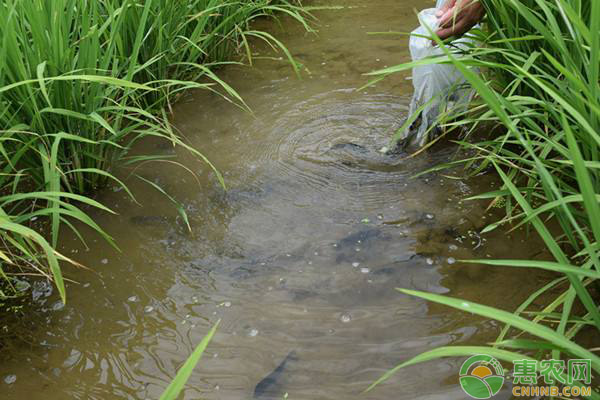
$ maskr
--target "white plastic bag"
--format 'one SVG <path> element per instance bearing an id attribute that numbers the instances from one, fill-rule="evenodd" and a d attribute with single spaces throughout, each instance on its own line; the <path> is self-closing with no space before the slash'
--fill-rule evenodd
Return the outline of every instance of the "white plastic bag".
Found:
<path id="1" fill-rule="evenodd" d="M 413 68 L 413 79 L 414 92 L 409 111 L 409 117 L 414 116 L 417 120 L 403 132 L 400 142 L 405 145 L 422 147 L 429 141 L 435 129 L 432 125 L 440 113 L 444 111 L 449 107 L 453 108 L 463 106 L 472 98 L 472 91 L 465 87 L 465 79 L 461 72 L 450 64 L 431 64 Z M 438 19 L 435 15 L 437 8 L 422 10 L 418 15 L 421 26 L 412 32 L 409 44 L 412 61 L 417 61 L 428 57 L 445 54 L 438 46 L 433 45 L 431 39 L 426 38 L 438 29 Z M 453 42 L 454 46 L 466 48 L 471 39 L 464 37 Z M 419 119 L 414 115 L 424 104 L 427 104 L 421 112 Z M 441 7 L 445 0 L 438 0 L 437 7 Z M 422 37 L 414 35 L 427 36 Z M 414 129 L 417 124 L 418 128 Z"/>

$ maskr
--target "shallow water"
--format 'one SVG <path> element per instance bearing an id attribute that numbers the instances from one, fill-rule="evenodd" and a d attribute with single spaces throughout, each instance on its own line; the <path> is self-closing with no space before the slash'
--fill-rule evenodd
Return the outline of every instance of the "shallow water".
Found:
<path id="1" fill-rule="evenodd" d="M 319 12 L 319 36 L 308 34 L 284 18 L 285 33 L 268 24 L 306 68 L 300 81 L 284 61 L 257 58 L 253 69 L 236 65 L 221 70 L 219 75 L 239 91 L 253 111 L 252 115 L 209 93 L 188 94 L 175 108 L 174 124 L 225 175 L 228 191 L 222 190 L 210 169 L 184 154 L 178 159 L 200 176 L 199 182 L 180 168 L 165 163 L 142 167 L 136 172 L 160 184 L 182 203 L 190 217 L 191 233 L 165 197 L 132 179 L 130 183 L 143 207 L 129 200 L 123 191 L 107 190 L 98 198 L 118 212 L 117 216 L 97 215 L 98 221 L 117 240 L 121 253 L 100 240 L 90 239 L 88 250 L 65 231 L 63 250 L 93 270 L 69 270 L 68 304 L 64 308 L 53 293 L 37 290 L 39 309 L 31 321 L 23 321 L 18 336 L 2 349 L 0 397 L 8 399 L 157 399 L 179 367 L 210 327 L 220 318 L 222 322 L 207 354 L 188 382 L 185 399 L 251 399 L 256 385 L 292 351 L 295 355 L 278 378 L 279 398 L 289 392 L 289 399 L 461 399 L 466 397 L 456 383 L 460 360 L 446 360 L 410 367 L 365 396 L 362 391 L 386 370 L 413 355 L 439 345 L 484 343 L 493 339 L 499 328 L 495 323 L 401 295 L 394 289 L 400 287 L 451 294 L 512 310 L 544 278 L 544 274 L 461 265 L 454 260 L 493 256 L 536 257 L 542 247 L 532 239 L 495 232 L 482 238 L 474 232 L 493 218 L 485 204 L 459 201 L 470 194 L 488 190 L 495 182 L 489 175 L 463 182 L 434 174 L 412 179 L 412 175 L 451 157 L 455 149 L 446 144 L 407 162 L 378 154 L 406 113 L 413 87 L 403 74 L 365 90 L 357 91 L 368 80 L 362 73 L 408 60 L 407 39 L 399 36 L 371 36 L 368 31 L 410 31 L 417 24 L 413 9 L 428 7 L 431 2 L 412 0 L 348 1 L 344 9 Z M 172 152 L 168 146 L 148 141 L 139 151 Z"/>

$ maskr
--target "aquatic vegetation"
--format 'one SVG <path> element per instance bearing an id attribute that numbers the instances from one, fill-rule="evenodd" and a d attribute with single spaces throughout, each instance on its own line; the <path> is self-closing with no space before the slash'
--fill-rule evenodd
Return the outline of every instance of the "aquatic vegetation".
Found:
<path id="1" fill-rule="evenodd" d="M 215 334 L 220 323 L 220 319 L 204 337 L 179 370 L 176 375 L 162 394 L 159 400 L 174 400 L 178 398 L 196 366 L 199 362 L 207 347 Z M 284 393 L 281 383 L 282 377 L 286 372 L 286 365 L 299 359 L 295 351 L 291 351 L 270 374 L 263 379 L 256 385 L 253 397 L 258 399 L 267 398 L 287 398 L 287 393 Z"/>
<path id="2" fill-rule="evenodd" d="M 206 348 L 212 339 L 219 325 L 220 321 L 218 321 L 204 337 L 182 366 L 178 371 L 174 379 L 170 383 L 161 396 L 159 400 L 174 400 L 178 398 L 186 383 L 189 379 L 194 369 L 200 360 Z"/>
<path id="3" fill-rule="evenodd" d="M 471 49 L 467 55 L 457 58 L 448 46 L 443 47 L 445 56 L 423 61 L 451 63 L 461 70 L 479 95 L 469 111 L 441 118 L 440 122 L 447 131 L 462 126 L 468 134 L 490 132 L 484 139 L 460 140 L 459 144 L 469 150 L 470 158 L 438 166 L 437 170 L 464 164 L 468 174 L 475 175 L 490 169 L 498 173 L 504 183 L 501 189 L 471 198 L 489 201 L 491 206 L 504 202 L 505 218 L 485 228 L 484 232 L 501 227 L 515 229 L 524 225 L 531 226 L 543 240 L 553 261 L 527 260 L 494 260 L 472 261 L 493 267 L 538 268 L 556 272 L 557 278 L 540 288 L 532 287 L 530 297 L 512 313 L 447 297 L 412 291 L 406 293 L 500 321 L 505 325 L 493 346 L 467 347 L 450 347 L 433 350 L 404 363 L 400 367 L 437 358 L 481 353 L 493 355 L 508 362 L 528 357 L 577 358 L 590 359 L 593 371 L 600 374 L 600 359 L 594 351 L 583 347 L 579 334 L 587 330 L 597 337 L 600 324 L 598 285 L 600 277 L 600 135 L 600 2 L 587 0 L 481 0 L 488 12 L 484 29 L 474 32 L 481 44 Z M 378 77 L 408 69 L 411 65 L 402 65 L 372 73 Z M 548 302 L 541 308 L 532 305 L 543 298 Z M 474 74 L 472 67 L 479 67 L 484 75 Z M 537 340 L 524 339 L 523 333 Z M 379 382 L 391 376 L 387 373 Z"/>
<path id="4" fill-rule="evenodd" d="M 72 229 L 83 240 L 74 222 L 86 225 L 108 240 L 113 241 L 89 216 L 84 207 L 113 212 L 90 197 L 90 192 L 110 182 L 123 187 L 133 199 L 133 193 L 110 171 L 117 161 L 121 166 L 157 161 L 159 156 L 128 156 L 129 149 L 144 137 L 160 137 L 188 151 L 199 160 L 214 168 L 202 153 L 188 145 L 168 123 L 170 106 L 185 89 L 205 89 L 221 94 L 239 107 L 247 108 L 239 95 L 212 71 L 220 65 L 232 62 L 231 57 L 237 53 L 246 55 L 252 64 L 251 39 L 265 42 L 292 58 L 281 42 L 268 33 L 254 30 L 248 25 L 256 18 L 286 15 L 307 26 L 301 4 L 295 1 L 243 0 L 195 0 L 183 2 L 162 0 L 94 1 L 79 0 L 33 1 L 11 0 L 0 3 L 0 125 L 2 130 L 0 137 L 0 239 L 0 276 L 3 283 L 0 299 L 17 294 L 16 281 L 8 273 L 35 272 L 53 279 L 64 302 L 66 296 L 60 263 L 78 264 L 55 250 L 61 229 Z M 185 210 L 155 183 L 146 181 L 171 198 L 186 222 Z M 215 170 L 216 178 L 223 184 L 221 175 Z"/>

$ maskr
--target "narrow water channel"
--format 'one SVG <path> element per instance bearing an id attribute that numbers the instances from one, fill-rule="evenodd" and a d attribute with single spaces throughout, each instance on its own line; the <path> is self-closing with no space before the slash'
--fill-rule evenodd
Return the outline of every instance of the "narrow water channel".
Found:
<path id="1" fill-rule="evenodd" d="M 411 31 L 417 23 L 414 11 L 433 5 L 431 0 L 350 0 L 342 2 L 316 1 L 316 5 L 344 4 L 342 9 L 319 12 L 318 35 L 309 34 L 284 18 L 284 31 L 274 24 L 268 26 L 304 65 L 303 79 L 298 79 L 284 61 L 257 57 L 254 68 L 228 65 L 219 75 L 239 92 L 253 111 L 252 115 L 207 92 L 189 94 L 176 105 L 173 124 L 207 156 L 224 175 L 229 191 L 223 191 L 209 169 L 183 155 L 178 159 L 200 175 L 200 183 L 182 169 L 167 163 L 147 165 L 136 172 L 160 184 L 185 206 L 193 230 L 189 232 L 171 204 L 147 185 L 131 183 L 142 207 L 129 200 L 124 192 L 108 188 L 98 199 L 118 212 L 118 216 L 98 216 L 99 223 L 114 237 L 122 252 L 89 235 L 89 250 L 74 236 L 65 232 L 62 250 L 91 269 L 69 270 L 68 303 L 65 307 L 41 284 L 35 291 L 39 308 L 33 321 L 23 322 L 18 339 L 10 340 L 0 355 L 0 398 L 5 399 L 157 399 L 193 348 L 219 318 L 223 321 L 206 355 L 188 382 L 185 399 L 252 399 L 257 384 L 292 353 L 273 386 L 276 397 L 303 400 L 465 399 L 457 381 L 460 360 L 436 361 L 408 368 L 369 394 L 361 393 L 374 379 L 403 360 L 439 345 L 485 343 L 496 337 L 498 324 L 398 294 L 397 287 L 445 293 L 512 310 L 544 276 L 536 273 L 461 265 L 456 259 L 491 257 L 531 258 L 543 248 L 532 240 L 498 231 L 481 238 L 476 232 L 492 218 L 484 203 L 460 202 L 464 197 L 490 189 L 495 179 L 489 175 L 463 182 L 434 174 L 413 179 L 414 174 L 451 157 L 456 148 L 445 144 L 414 159 L 403 161 L 377 153 L 406 114 L 412 90 L 411 81 L 400 75 L 366 90 L 357 91 L 368 79 L 362 73 L 408 60 L 407 38 L 368 32 Z M 140 151 L 171 153 L 170 147 L 148 141 Z M 8 385 L 3 378 L 11 374 L 17 379 Z"/>

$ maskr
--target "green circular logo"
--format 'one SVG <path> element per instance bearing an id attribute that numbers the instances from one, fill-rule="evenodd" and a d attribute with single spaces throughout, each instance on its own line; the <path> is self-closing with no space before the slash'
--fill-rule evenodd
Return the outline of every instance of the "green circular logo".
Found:
<path id="1" fill-rule="evenodd" d="M 504 383 L 504 371 L 502 366 L 498 360 L 488 355 L 475 355 L 466 360 L 463 364 L 460 371 L 460 384 L 466 394 L 475 399 L 489 399 L 499 393 Z"/>

